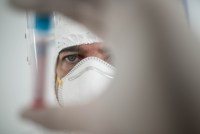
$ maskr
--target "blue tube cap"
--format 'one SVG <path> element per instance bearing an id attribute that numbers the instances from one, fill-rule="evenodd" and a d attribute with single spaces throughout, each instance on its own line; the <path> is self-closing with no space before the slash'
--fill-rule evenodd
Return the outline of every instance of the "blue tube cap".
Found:
<path id="1" fill-rule="evenodd" d="M 36 13 L 35 24 L 35 26 L 36 30 L 43 31 L 44 32 L 49 31 L 49 30 L 51 26 L 51 14 L 49 13 Z"/>

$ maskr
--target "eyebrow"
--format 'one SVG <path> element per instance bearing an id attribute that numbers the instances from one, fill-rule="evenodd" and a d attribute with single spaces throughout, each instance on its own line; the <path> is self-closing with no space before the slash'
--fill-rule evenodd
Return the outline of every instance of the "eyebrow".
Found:
<path id="1" fill-rule="evenodd" d="M 78 52 L 79 51 L 79 47 L 77 46 L 71 46 L 73 47 L 69 47 L 62 50 L 59 52 L 61 53 L 65 51 L 67 51 Z"/>
<path id="2" fill-rule="evenodd" d="M 78 46 L 73 46 L 65 48 L 58 53 L 60 54 L 64 52 L 81 52 L 82 51 L 82 47 L 81 49 L 80 45 L 76 45 Z M 108 47 L 104 47 L 102 48 L 98 48 L 98 51 L 102 53 L 110 53 L 110 49 L 106 48 Z"/>

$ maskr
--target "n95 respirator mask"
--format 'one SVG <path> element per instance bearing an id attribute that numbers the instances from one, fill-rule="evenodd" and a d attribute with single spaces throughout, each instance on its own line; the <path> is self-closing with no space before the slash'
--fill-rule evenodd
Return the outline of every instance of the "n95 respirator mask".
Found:
<path id="1" fill-rule="evenodd" d="M 96 98 L 98 96 L 102 94 L 109 85 L 112 80 L 114 77 L 115 68 L 111 65 L 104 61 L 96 57 L 87 57 L 78 63 L 66 76 L 61 79 L 57 78 L 59 84 L 58 89 L 58 101 L 61 105 L 62 106 L 78 104 L 85 104 Z"/>

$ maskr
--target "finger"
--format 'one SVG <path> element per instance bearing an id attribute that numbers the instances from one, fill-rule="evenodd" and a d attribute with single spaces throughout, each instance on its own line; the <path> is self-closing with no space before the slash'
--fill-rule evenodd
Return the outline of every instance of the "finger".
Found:
<path id="1" fill-rule="evenodd" d="M 104 0 L 99 1 L 97 0 L 62 0 L 58 1 L 52 0 L 9 0 L 10 4 L 11 4 L 16 7 L 19 8 L 29 10 L 31 9 L 36 10 L 50 11 L 54 10 L 59 11 L 60 9 L 71 8 L 72 8 L 77 5 L 84 3 L 90 4 L 96 8 L 97 8 L 101 7 Z"/>
<path id="2" fill-rule="evenodd" d="M 75 107 L 71 107 L 69 108 L 57 108 L 39 109 L 31 109 L 27 110 L 22 113 L 22 117 L 26 119 L 30 120 L 39 124 L 47 128 L 55 130 L 72 131 L 89 131 L 92 129 L 89 127 L 93 126 L 89 124 L 91 124 L 91 115 L 89 114 L 93 111 L 88 112 L 90 111 L 85 110 L 85 107 L 73 108 Z"/>
<path id="3" fill-rule="evenodd" d="M 45 11 L 47 11 L 47 8 L 51 5 L 51 1 L 45 0 L 9 0 L 10 5 L 18 9 L 23 10 L 37 10 L 35 9 L 40 10 L 38 9 Z"/>
<path id="4" fill-rule="evenodd" d="M 105 5 L 103 0 L 101 2 L 94 0 L 82 0 L 84 1 L 76 0 L 62 0 L 58 1 L 52 0 L 10 0 L 10 3 L 15 7 L 25 10 L 36 10 L 42 12 L 52 11 L 56 11 L 61 13 L 70 18 L 76 21 L 81 23 L 86 26 L 93 31 L 100 35 L 102 35 L 102 34 L 104 30 L 103 15 L 103 11 L 105 11 L 104 5 Z"/>
<path id="5" fill-rule="evenodd" d="M 56 115 L 57 115 L 57 113 L 59 113 L 55 111 L 60 111 L 55 109 L 50 109 L 46 110 L 48 109 L 33 110 L 29 109 L 30 110 L 27 110 L 22 113 L 22 117 L 26 119 L 28 119 L 39 124 L 44 126 L 45 127 L 52 129 L 58 130 L 59 129 L 63 130 L 63 127 L 60 125 L 64 123 L 57 123 L 58 119 Z M 60 113 L 58 114 L 58 115 L 62 114 Z M 62 120 L 59 121 L 62 122 Z"/>

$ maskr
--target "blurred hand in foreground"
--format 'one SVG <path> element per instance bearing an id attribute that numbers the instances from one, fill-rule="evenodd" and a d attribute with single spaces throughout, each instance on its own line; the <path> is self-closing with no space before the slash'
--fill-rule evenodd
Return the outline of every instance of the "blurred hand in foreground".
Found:
<path id="1" fill-rule="evenodd" d="M 115 63 L 118 70 L 115 81 L 111 85 L 106 93 L 87 105 L 61 108 L 54 108 L 24 111 L 23 116 L 49 128 L 60 130 L 75 131 L 88 131 L 94 133 L 106 133 L 111 134 L 132 133 L 157 133 L 161 134 L 182 133 L 198 133 L 199 124 L 198 122 L 199 116 L 196 108 L 199 106 L 199 72 L 199 53 L 200 49 L 195 40 L 189 33 L 183 7 L 181 1 L 177 0 L 125 0 L 121 1 L 111 0 L 45 0 L 11 0 L 12 4 L 21 9 L 28 9 L 42 11 L 49 11 L 54 10 L 60 12 L 69 17 L 85 25 L 101 36 L 105 36 L 106 40 L 113 51 L 116 59 Z"/>

